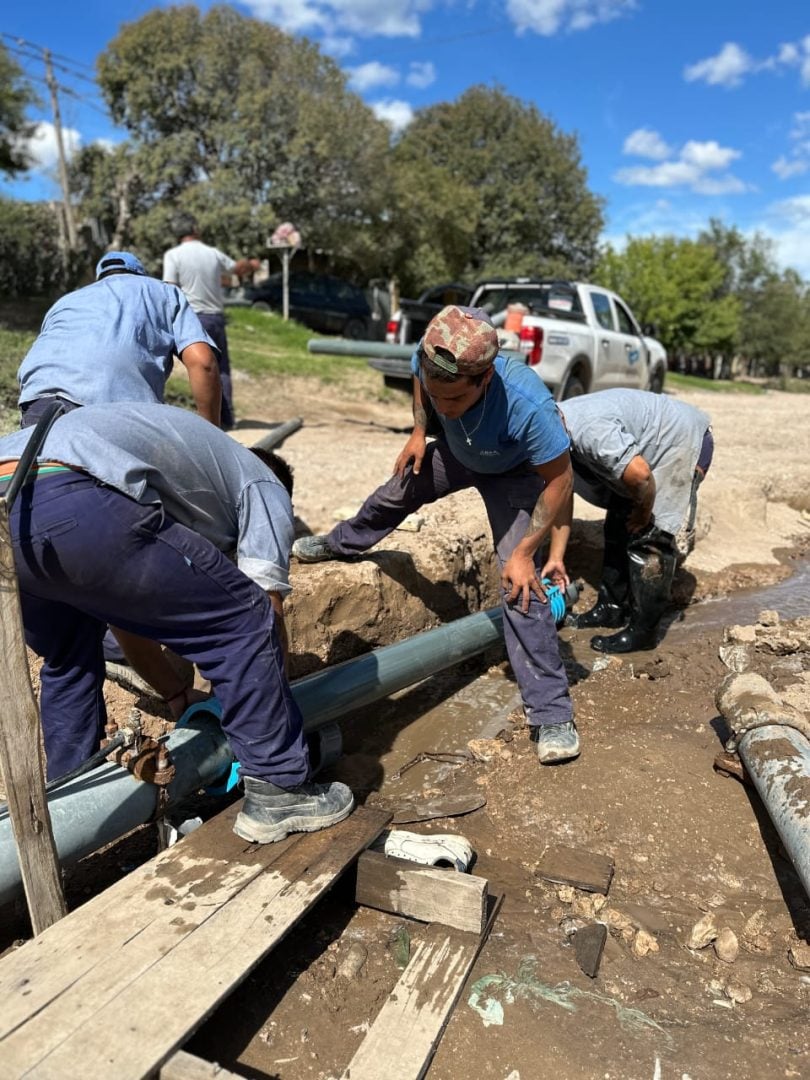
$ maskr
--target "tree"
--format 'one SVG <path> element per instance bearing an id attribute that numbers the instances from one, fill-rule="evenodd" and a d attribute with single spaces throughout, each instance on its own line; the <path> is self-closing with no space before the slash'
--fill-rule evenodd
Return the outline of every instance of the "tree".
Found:
<path id="1" fill-rule="evenodd" d="M 30 167 L 31 159 L 25 147 L 25 141 L 33 133 L 35 125 L 25 119 L 25 110 L 38 100 L 30 84 L 25 78 L 21 69 L 10 56 L 4 46 L 0 43 L 0 172 L 10 177 L 24 171 Z"/>
<path id="2" fill-rule="evenodd" d="M 0 295 L 13 297 L 41 295 L 64 283 L 63 274 L 64 264 L 59 247 L 59 230 L 55 212 L 48 205 L 12 200 L 0 197 Z"/>
<path id="3" fill-rule="evenodd" d="M 325 249 L 333 258 L 360 262 L 375 258 L 374 221 L 383 212 L 389 136 L 387 128 L 356 95 L 347 92 L 345 74 L 310 41 L 289 37 L 275 27 L 240 15 L 230 7 L 216 6 L 203 15 L 192 6 L 153 10 L 137 22 L 125 26 L 98 60 L 99 83 L 115 120 L 127 129 L 141 187 L 139 215 L 133 217 L 129 234 L 155 254 L 173 238 L 166 228 L 171 211 L 179 206 L 194 212 L 207 238 L 227 249 L 256 250 L 280 220 L 295 220 L 311 248 Z"/>
<path id="4" fill-rule="evenodd" d="M 426 206 L 427 228 L 422 230 L 428 247 L 434 247 L 433 263 L 459 269 L 453 276 L 479 277 L 495 274 L 551 274 L 588 276 L 596 259 L 598 237 L 602 227 L 601 201 L 588 190 L 576 136 L 562 133 L 534 107 L 496 88 L 476 86 L 463 93 L 455 102 L 435 104 L 419 112 L 394 149 L 394 172 L 420 193 L 411 199 Z M 437 209 L 454 202 L 468 217 L 442 235 L 430 229 L 431 184 L 439 170 L 445 177 Z M 420 275 L 415 257 L 409 259 L 410 273 L 425 285 L 434 280 L 427 268 Z M 413 216 L 413 202 L 405 208 L 406 221 Z M 395 228 L 401 207 L 391 209 Z"/>
<path id="5" fill-rule="evenodd" d="M 607 248 L 598 267 L 598 280 L 622 295 L 642 322 L 655 324 L 662 342 L 670 353 L 683 355 L 727 353 L 732 349 L 739 331 L 739 305 L 734 295 L 718 295 L 726 272 L 713 248 L 703 243 L 671 237 L 630 238 L 623 252 Z"/>

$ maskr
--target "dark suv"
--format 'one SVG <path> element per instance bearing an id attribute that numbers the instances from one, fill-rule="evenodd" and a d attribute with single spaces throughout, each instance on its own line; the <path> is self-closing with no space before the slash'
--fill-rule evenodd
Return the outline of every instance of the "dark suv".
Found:
<path id="1" fill-rule="evenodd" d="M 336 277 L 302 271 L 290 272 L 289 287 L 289 316 L 318 332 L 339 334 L 346 338 L 361 339 L 368 337 L 371 311 L 366 295 L 362 289 Z M 276 273 L 257 286 L 246 286 L 243 293 L 244 299 L 255 309 L 281 311 L 283 306 L 282 291 L 282 274 Z"/>

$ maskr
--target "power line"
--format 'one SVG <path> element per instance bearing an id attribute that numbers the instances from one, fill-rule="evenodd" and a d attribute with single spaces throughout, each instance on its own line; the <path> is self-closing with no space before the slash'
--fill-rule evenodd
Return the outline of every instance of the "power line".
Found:
<path id="1" fill-rule="evenodd" d="M 45 51 L 44 47 L 29 41 L 18 35 L 11 34 L 4 31 L 0 31 L 0 35 L 8 40 L 12 41 L 19 45 L 23 45 L 37 50 L 40 54 Z M 92 72 L 95 70 L 93 66 L 56 52 L 52 52 L 52 57 L 55 57 L 64 62 L 84 69 Z"/>

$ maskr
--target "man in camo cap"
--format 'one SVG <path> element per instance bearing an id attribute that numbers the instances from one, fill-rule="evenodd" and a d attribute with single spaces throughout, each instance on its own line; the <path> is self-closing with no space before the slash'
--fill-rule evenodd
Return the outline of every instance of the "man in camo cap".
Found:
<path id="1" fill-rule="evenodd" d="M 497 333 L 485 311 L 450 305 L 433 318 L 413 356 L 414 429 L 395 464 L 394 475 L 368 498 L 356 516 L 337 525 L 328 535 L 299 538 L 292 552 L 302 563 L 359 556 L 381 540 L 421 506 L 464 488 L 475 487 L 484 499 L 500 566 L 506 646 L 541 763 L 549 764 L 577 757 L 580 745 L 554 621 L 541 584 L 544 567 L 539 551 L 561 507 L 568 501 L 572 487 L 569 441 L 554 401 L 541 380 L 520 361 L 499 354 Z M 435 414 L 441 431 L 435 441 L 427 442 L 428 419 Z"/>

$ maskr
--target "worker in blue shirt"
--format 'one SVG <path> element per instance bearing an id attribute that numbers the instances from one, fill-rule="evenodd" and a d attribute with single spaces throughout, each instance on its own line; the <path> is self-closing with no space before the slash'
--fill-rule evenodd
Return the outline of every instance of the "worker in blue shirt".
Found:
<path id="1" fill-rule="evenodd" d="M 414 430 L 396 462 L 393 478 L 376 490 L 354 517 L 337 525 L 328 535 L 299 538 L 291 551 L 303 563 L 359 555 L 389 534 L 410 512 L 453 492 L 475 486 L 484 500 L 500 563 L 506 646 L 541 763 L 549 764 L 577 757 L 579 746 L 566 674 L 561 660 L 555 624 L 541 582 L 544 570 L 539 550 L 572 488 L 569 440 L 552 397 L 540 379 L 522 364 L 499 355 L 497 333 L 485 312 L 451 305 L 443 309 L 430 323 L 412 361 L 414 380 Z M 441 427 L 441 436 L 428 444 L 426 437 L 429 410 L 435 412 Z"/>
<path id="2" fill-rule="evenodd" d="M 109 252 L 98 261 L 95 283 L 62 296 L 46 313 L 40 333 L 24 358 L 17 373 L 20 389 L 21 427 L 35 423 L 45 405 L 55 397 L 62 401 L 66 410 L 84 405 L 118 402 L 163 402 L 166 381 L 171 373 L 175 355 L 185 364 L 198 414 L 218 426 L 220 421 L 221 387 L 214 345 L 180 289 L 148 276 L 141 262 L 130 252 Z"/>

